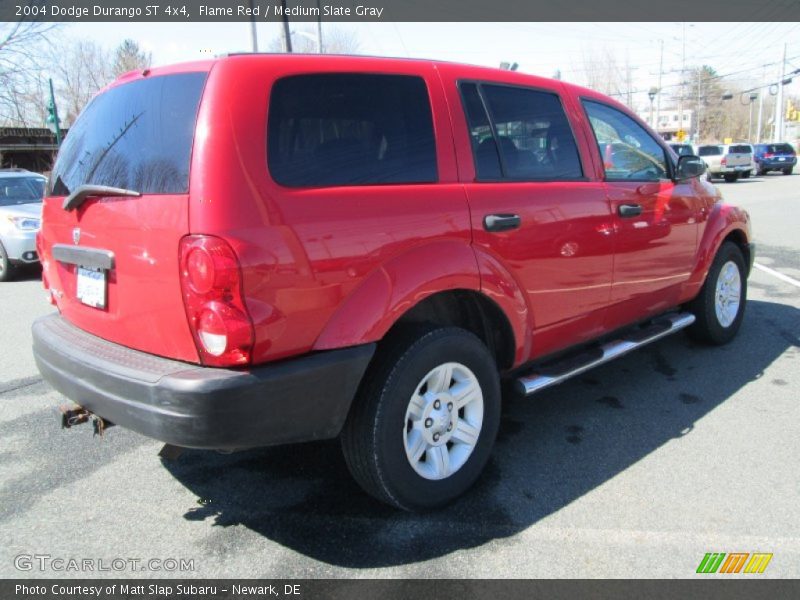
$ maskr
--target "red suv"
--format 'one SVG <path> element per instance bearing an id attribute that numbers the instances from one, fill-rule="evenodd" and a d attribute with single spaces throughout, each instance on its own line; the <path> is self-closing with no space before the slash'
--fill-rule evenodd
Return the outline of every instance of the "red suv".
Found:
<path id="1" fill-rule="evenodd" d="M 404 509 L 422 509 L 447 503 L 472 485 L 487 461 L 499 425 L 501 376 L 515 380 L 523 394 L 541 389 L 682 328 L 710 343 L 727 343 L 740 327 L 753 252 L 748 214 L 723 203 L 696 156 L 677 156 L 626 107 L 592 90 L 513 72 L 427 61 L 302 55 L 237 55 L 126 74 L 93 99 L 70 130 L 53 170 L 38 243 L 46 285 L 59 312 L 34 323 L 34 350 L 40 371 L 54 387 L 100 419 L 180 447 L 235 449 L 339 437 L 351 473 L 371 495 Z"/>

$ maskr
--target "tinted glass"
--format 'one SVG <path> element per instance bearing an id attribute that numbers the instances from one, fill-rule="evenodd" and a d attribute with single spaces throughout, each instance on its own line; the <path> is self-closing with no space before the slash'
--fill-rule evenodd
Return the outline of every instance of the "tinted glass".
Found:
<path id="1" fill-rule="evenodd" d="M 608 180 L 628 180 L 655 181 L 666 178 L 668 174 L 665 152 L 661 145 L 642 127 L 631 118 L 618 110 L 595 102 L 585 101 L 584 105 L 593 129 Z"/>
<path id="2" fill-rule="evenodd" d="M 693 155 L 693 150 L 690 145 L 682 144 L 670 144 L 671 148 L 680 156 L 687 155 Z"/>
<path id="3" fill-rule="evenodd" d="M 43 198 L 45 179 L 38 177 L 2 177 L 0 174 L 0 206 L 8 206 L 41 202 Z"/>
<path id="4" fill-rule="evenodd" d="M 698 156 L 714 156 L 721 155 L 723 150 L 718 146 L 701 146 L 698 150 Z"/>
<path id="5" fill-rule="evenodd" d="M 479 180 L 496 180 L 502 178 L 502 169 L 488 118 L 479 95 L 476 84 L 467 83 L 460 86 L 463 105 L 469 126 L 476 175 Z"/>
<path id="6" fill-rule="evenodd" d="M 750 145 L 732 145 L 728 148 L 730 153 L 746 153 L 748 154 L 752 152 Z"/>
<path id="7" fill-rule="evenodd" d="M 82 184 L 95 184 L 134 190 L 143 194 L 186 193 L 188 189 L 190 159 L 198 106 L 207 73 L 183 73 L 138 80 L 112 88 L 93 100 L 70 129 L 59 154 L 51 176 L 53 195 L 66 195 Z"/>
<path id="8" fill-rule="evenodd" d="M 766 151 L 775 154 L 794 154 L 794 149 L 788 144 L 772 144 L 768 145 Z"/>
<path id="9" fill-rule="evenodd" d="M 431 111 L 426 86 L 421 78 L 409 76 L 347 74 L 322 74 L 297 76 L 281 79 L 274 84 L 271 95 L 268 128 L 268 162 L 271 175 L 276 182 L 288 186 L 324 186 L 341 185 L 433 182 L 437 180 L 436 151 Z"/>
<path id="10" fill-rule="evenodd" d="M 507 86 L 481 85 L 481 89 L 494 125 L 494 133 L 490 127 L 475 84 L 462 84 L 462 96 L 470 130 L 478 179 L 489 180 L 503 178 L 515 180 L 529 180 L 576 179 L 583 176 L 576 144 L 558 96 L 551 93 Z"/>

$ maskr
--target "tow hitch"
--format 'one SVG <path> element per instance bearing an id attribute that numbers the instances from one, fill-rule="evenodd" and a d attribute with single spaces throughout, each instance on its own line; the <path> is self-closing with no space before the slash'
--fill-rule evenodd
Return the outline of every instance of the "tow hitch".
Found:
<path id="1" fill-rule="evenodd" d="M 94 434 L 103 437 L 106 429 L 113 426 L 113 423 L 105 420 L 101 417 L 78 405 L 61 405 L 59 409 L 61 413 L 61 426 L 65 429 L 69 429 L 75 426 L 91 421 L 93 426 Z"/>

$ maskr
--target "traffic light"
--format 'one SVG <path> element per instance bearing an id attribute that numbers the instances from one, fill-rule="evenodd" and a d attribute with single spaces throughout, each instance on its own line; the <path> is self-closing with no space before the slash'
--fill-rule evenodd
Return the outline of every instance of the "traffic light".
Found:
<path id="1" fill-rule="evenodd" d="M 791 99 L 788 99 L 786 108 L 785 119 L 787 121 L 796 121 L 800 120 L 800 111 L 794 105 Z"/>

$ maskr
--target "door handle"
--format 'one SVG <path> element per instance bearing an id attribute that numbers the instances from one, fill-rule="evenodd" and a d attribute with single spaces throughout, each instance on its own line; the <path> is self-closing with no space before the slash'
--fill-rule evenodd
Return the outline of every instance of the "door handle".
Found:
<path id="1" fill-rule="evenodd" d="M 642 206 L 638 204 L 620 204 L 618 207 L 618 213 L 620 217 L 627 218 L 638 216 L 642 214 Z"/>
<path id="2" fill-rule="evenodd" d="M 519 228 L 521 224 L 521 219 L 518 215 L 512 214 L 489 214 L 484 217 L 483 221 L 484 229 L 489 232 L 500 232 Z"/>

